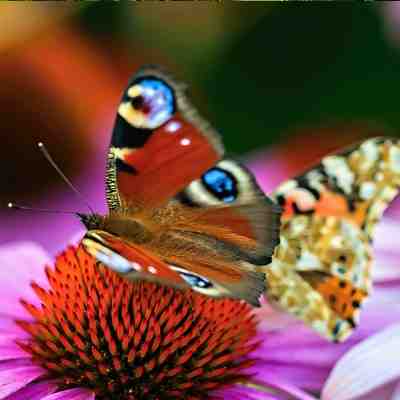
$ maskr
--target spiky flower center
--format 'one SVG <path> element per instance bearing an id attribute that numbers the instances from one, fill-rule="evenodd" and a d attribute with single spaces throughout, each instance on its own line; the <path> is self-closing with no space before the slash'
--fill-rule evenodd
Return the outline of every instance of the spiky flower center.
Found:
<path id="1" fill-rule="evenodd" d="M 18 344 L 32 355 L 32 359 L 47 369 L 49 377 L 60 382 L 60 387 L 86 387 L 94 391 L 97 399 L 191 399 L 211 398 L 210 390 L 218 388 L 242 378 L 243 369 L 252 362 L 246 355 L 255 348 L 254 339 L 257 326 L 249 306 L 242 302 L 227 299 L 223 300 L 212 299 L 190 291 L 181 291 L 148 282 L 129 282 L 98 263 L 81 248 L 70 248 L 57 258 L 54 270 L 47 266 L 46 273 L 51 288 L 45 290 L 33 282 L 32 287 L 43 304 L 39 308 L 22 300 L 23 305 L 34 318 L 33 322 L 18 321 L 19 325 L 30 334 L 30 339 Z"/>

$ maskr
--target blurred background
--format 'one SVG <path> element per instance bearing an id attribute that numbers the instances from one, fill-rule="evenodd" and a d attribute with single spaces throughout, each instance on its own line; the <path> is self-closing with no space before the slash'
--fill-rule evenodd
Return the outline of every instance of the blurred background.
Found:
<path id="1" fill-rule="evenodd" d="M 53 252 L 58 250 L 80 230 L 80 223 L 68 215 L 54 215 L 7 210 L 8 201 L 29 205 L 64 210 L 85 211 L 84 206 L 64 184 L 39 153 L 36 142 L 43 141 L 60 166 L 94 207 L 101 212 L 105 211 L 104 189 L 103 185 L 105 158 L 116 108 L 121 93 L 130 75 L 142 64 L 160 64 L 189 84 L 192 100 L 223 136 L 229 153 L 246 160 L 255 171 L 266 191 L 271 191 L 277 183 L 301 170 L 328 152 L 372 135 L 388 134 L 397 136 L 400 131 L 400 2 L 313 4 L 269 2 L 262 3 L 160 2 L 0 2 L 0 111 L 1 152 L 0 163 L 0 243 L 16 240 L 34 240 Z"/>

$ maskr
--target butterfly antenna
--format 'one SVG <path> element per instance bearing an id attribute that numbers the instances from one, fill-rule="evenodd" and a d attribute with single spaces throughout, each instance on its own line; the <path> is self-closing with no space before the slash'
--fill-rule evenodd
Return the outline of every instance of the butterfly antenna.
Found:
<path id="1" fill-rule="evenodd" d="M 88 208 L 91 212 L 93 214 L 95 213 L 93 209 L 88 202 L 84 197 L 61 170 L 55 162 L 51 156 L 42 142 L 39 142 L 38 145 L 39 149 L 50 164 L 56 171 L 63 180 L 70 188 L 76 195 Z"/>
<path id="2" fill-rule="evenodd" d="M 28 211 L 39 212 L 47 213 L 66 214 L 72 214 L 76 215 L 77 213 L 72 211 L 54 210 L 48 209 L 34 208 L 26 206 L 19 205 L 11 202 L 8 203 L 8 208 L 18 210 Z"/>

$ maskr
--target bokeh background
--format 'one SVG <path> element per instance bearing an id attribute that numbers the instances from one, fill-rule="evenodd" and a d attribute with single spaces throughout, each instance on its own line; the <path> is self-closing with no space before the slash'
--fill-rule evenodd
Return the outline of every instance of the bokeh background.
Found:
<path id="1" fill-rule="evenodd" d="M 189 84 L 192 100 L 222 134 L 229 153 L 245 159 L 256 169 L 263 186 L 269 192 L 281 180 L 301 170 L 327 152 L 372 135 L 386 134 L 397 135 L 400 130 L 400 2 L 312 4 L 269 2 L 261 3 L 173 2 L 0 2 L 0 130 L 2 138 L 0 164 L 0 243 L 18 240 L 37 241 L 53 253 L 61 248 L 79 230 L 79 222 L 69 215 L 57 215 L 13 211 L 6 208 L 8 201 L 62 210 L 84 211 L 85 207 L 63 183 L 38 152 L 36 142 L 43 141 L 60 166 L 94 207 L 101 212 L 105 211 L 103 180 L 106 150 L 119 97 L 130 75 L 142 64 L 160 64 Z"/>

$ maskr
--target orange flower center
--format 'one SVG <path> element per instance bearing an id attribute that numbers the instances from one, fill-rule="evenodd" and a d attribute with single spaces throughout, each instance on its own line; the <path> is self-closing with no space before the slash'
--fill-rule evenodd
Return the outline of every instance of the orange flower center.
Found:
<path id="1" fill-rule="evenodd" d="M 34 318 L 33 322 L 17 321 L 24 330 L 30 333 L 30 340 L 18 343 L 23 349 L 31 354 L 34 361 L 48 370 L 49 378 L 58 380 L 61 388 L 84 387 L 94 391 L 97 399 L 169 399 L 173 398 L 200 399 L 210 398 L 209 391 L 237 381 L 243 378 L 243 369 L 252 363 L 247 354 L 255 348 L 256 322 L 247 303 L 228 299 L 214 299 L 189 291 L 181 291 L 153 283 L 127 281 L 97 262 L 81 248 L 76 249 L 71 247 L 57 258 L 54 269 L 46 268 L 50 289 L 46 290 L 33 283 L 32 287 L 43 304 L 38 308 L 22 300 L 22 304 Z"/>

